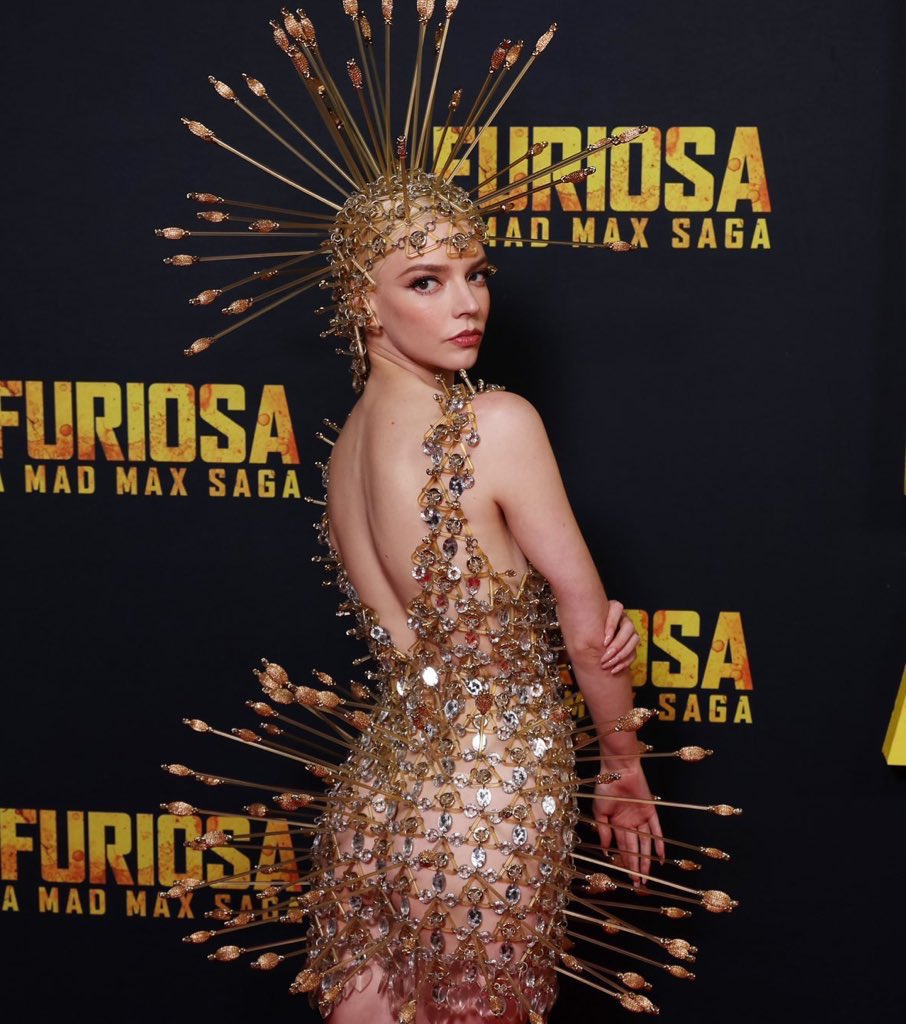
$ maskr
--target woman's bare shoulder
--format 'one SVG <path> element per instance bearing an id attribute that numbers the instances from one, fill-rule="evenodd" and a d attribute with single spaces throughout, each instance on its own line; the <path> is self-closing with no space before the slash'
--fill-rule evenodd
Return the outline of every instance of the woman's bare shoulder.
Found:
<path id="1" fill-rule="evenodd" d="M 505 440 L 516 434 L 523 436 L 527 430 L 530 434 L 544 433 L 544 425 L 538 410 L 527 398 L 514 392 L 506 390 L 486 390 L 472 397 L 472 406 L 481 429 L 488 428 L 493 437 Z"/>

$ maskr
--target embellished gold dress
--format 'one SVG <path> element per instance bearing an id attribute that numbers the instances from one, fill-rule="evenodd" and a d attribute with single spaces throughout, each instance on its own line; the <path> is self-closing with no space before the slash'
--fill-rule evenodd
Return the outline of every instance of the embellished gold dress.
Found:
<path id="1" fill-rule="evenodd" d="M 575 977 L 634 1011 L 657 1012 L 642 990 L 652 987 L 634 968 L 641 961 L 683 978 L 693 977 L 685 967 L 600 941 L 610 936 L 653 942 L 677 960 L 692 961 L 695 950 L 684 938 L 664 938 L 622 918 L 622 908 L 655 899 L 648 911 L 670 918 L 687 917 L 693 903 L 716 913 L 736 905 L 723 893 L 663 881 L 636 891 L 625 873 L 606 874 L 598 841 L 581 843 L 576 829 L 594 813 L 578 802 L 585 786 L 608 781 L 607 774 L 578 779 L 574 750 L 598 739 L 593 728 L 580 732 L 563 700 L 556 607 L 547 580 L 530 564 L 520 579 L 491 565 L 463 510 L 461 496 L 477 482 L 469 452 L 481 441 L 468 381 L 447 386 L 439 376 L 439 414 L 422 439 L 427 480 L 411 506 L 426 532 L 412 555 L 412 574 L 422 590 L 407 606 L 412 642 L 403 647 L 360 600 L 330 540 L 327 508 L 317 527 L 329 554 L 320 559 L 345 597 L 339 612 L 353 616 L 352 633 L 368 644 L 371 688 L 355 682 L 345 690 L 319 671 L 325 690 L 293 685 L 283 668 L 270 662 L 256 674 L 272 703 L 254 702 L 265 736 L 243 729 L 232 731 L 241 741 L 289 752 L 326 783 L 324 791 L 276 789 L 276 808 L 252 803 L 246 813 L 285 824 L 293 838 L 296 872 L 260 895 L 283 896 L 280 933 L 269 950 L 257 936 L 250 949 L 232 939 L 209 957 L 225 961 L 265 949 L 251 965 L 268 970 L 287 960 L 298 965 L 291 992 L 306 992 L 325 1017 L 357 989 L 379 994 L 403 1024 L 415 1019 L 416 1008 L 439 1024 L 468 1011 L 506 1022 L 542 1022 L 557 997 L 559 974 Z M 259 927 L 266 913 L 213 911 L 229 932 Z M 611 725 L 633 731 L 654 713 L 636 709 Z M 210 847 L 250 838 L 212 831 L 194 845 Z M 581 959 L 575 944 L 584 940 L 608 962 Z M 707 751 L 688 746 L 672 753 L 686 761 L 699 760 Z M 209 884 L 186 878 L 169 891 L 172 896 Z M 223 781 L 176 765 L 165 768 L 209 783 Z M 317 728 L 297 720 L 292 704 L 301 705 Z M 186 940 L 200 943 L 221 932 L 199 931 Z M 737 813 L 726 804 L 699 808 L 718 814 Z M 715 848 L 694 847 L 708 858 L 727 858 Z M 173 803 L 173 813 L 191 813 L 191 805 Z M 687 870 L 698 867 L 687 858 L 671 862 Z M 193 729 L 215 732 L 205 722 L 191 720 Z M 330 462 L 322 466 L 326 489 Z"/>
<path id="2" fill-rule="evenodd" d="M 482 550 L 460 503 L 463 492 L 476 484 L 469 452 L 481 439 L 467 388 L 457 383 L 439 395 L 440 416 L 425 433 L 426 482 L 412 507 L 427 532 L 412 555 L 412 574 L 422 590 L 407 608 L 414 639 L 405 650 L 396 645 L 373 611 L 362 604 L 332 547 L 344 609 L 355 617 L 355 634 L 365 640 L 376 663 L 377 705 L 333 788 L 312 850 L 331 897 L 311 909 L 313 941 L 308 967 L 319 976 L 319 1002 L 326 1011 L 340 986 L 376 961 L 387 969 L 390 1005 L 397 1014 L 414 1000 L 450 1014 L 472 1009 L 491 1016 L 509 999 L 516 1016 L 547 1012 L 556 997 L 555 957 L 562 947 L 577 807 L 570 715 L 562 706 L 560 677 L 550 630 L 556 629 L 555 608 L 547 582 L 531 565 L 519 580 L 496 570 Z M 320 537 L 329 546 L 326 511 Z"/>

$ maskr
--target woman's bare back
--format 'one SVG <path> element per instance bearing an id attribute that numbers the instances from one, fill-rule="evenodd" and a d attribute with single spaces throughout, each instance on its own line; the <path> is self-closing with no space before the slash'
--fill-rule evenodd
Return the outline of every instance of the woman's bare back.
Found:
<path id="1" fill-rule="evenodd" d="M 442 416 L 432 391 L 418 381 L 418 385 L 367 390 L 350 413 L 331 454 L 328 493 L 330 540 L 362 602 L 376 613 L 398 648 L 405 649 L 410 643 L 406 606 L 421 590 L 412 575 L 412 554 L 428 530 L 419 516 L 418 496 L 426 483 L 428 461 L 422 447 L 426 430 Z M 490 458 L 483 460 L 479 443 L 470 452 L 477 484 L 462 494 L 462 508 L 492 565 L 499 571 L 510 569 L 521 575 L 528 563 L 512 535 L 494 495 L 494 465 Z M 481 431 L 481 410 L 488 393 L 473 396 L 473 408 Z"/>

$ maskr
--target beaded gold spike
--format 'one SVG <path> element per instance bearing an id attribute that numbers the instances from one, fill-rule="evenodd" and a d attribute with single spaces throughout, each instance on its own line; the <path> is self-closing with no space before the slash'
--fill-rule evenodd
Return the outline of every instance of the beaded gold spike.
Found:
<path id="1" fill-rule="evenodd" d="M 577 726 L 564 707 L 556 608 L 548 582 L 531 564 L 512 586 L 513 572 L 495 569 L 474 534 L 461 502 L 463 492 L 479 485 L 470 454 L 482 440 L 471 397 L 477 392 L 463 372 L 463 382 L 449 385 L 438 375 L 439 414 L 422 437 L 428 477 L 413 508 L 427 532 L 412 554 L 412 574 L 421 591 L 407 606 L 412 644 L 399 646 L 372 609 L 362 603 L 330 539 L 327 508 L 316 525 L 329 554 L 320 560 L 344 596 L 339 610 L 353 618 L 352 634 L 366 642 L 374 666 L 368 681 L 343 687 L 323 672 L 314 672 L 321 688 L 293 684 L 283 667 L 266 661 L 256 674 L 267 699 L 248 702 L 262 721 L 260 730 L 219 731 L 200 719 L 185 720 L 194 732 L 213 733 L 295 761 L 326 788 L 270 788 L 271 800 L 248 804 L 249 834 L 213 829 L 193 842 L 200 850 L 233 844 L 260 851 L 260 861 L 245 875 L 267 885 L 260 896 L 277 900 L 280 919 L 271 942 L 258 939 L 268 912 L 212 912 L 229 937 L 209 958 L 222 963 L 247 958 L 258 971 L 295 963 L 291 992 L 306 993 L 325 1018 L 341 999 L 370 984 L 377 969 L 392 1012 L 400 1022 L 412 1020 L 417 1006 L 431 1007 L 438 1020 L 468 1011 L 538 1024 L 557 997 L 559 975 L 575 978 L 634 1012 L 658 1012 L 644 991 L 652 986 L 634 967 L 644 964 L 686 981 L 697 950 L 685 940 L 644 928 L 636 919 L 653 914 L 675 921 L 697 906 L 718 914 L 737 906 L 725 893 L 644 875 L 638 889 L 611 851 L 581 837 L 595 819 L 582 811 L 587 781 L 577 774 L 575 750 L 596 730 Z M 635 731 L 655 714 L 636 707 L 597 733 Z M 255 785 L 167 764 L 169 774 L 217 784 Z M 723 851 L 670 839 L 666 842 L 713 859 L 727 859 Z M 710 751 L 686 746 L 668 755 L 687 763 L 701 761 Z M 740 812 L 731 806 L 658 803 L 724 815 Z M 209 883 L 184 878 L 166 894 L 176 898 Z M 664 865 L 687 873 L 701 865 L 683 856 Z M 163 805 L 177 816 L 199 812 L 184 800 Z M 203 944 L 220 932 L 214 929 L 192 932 L 185 941 Z M 273 844 L 279 835 L 290 841 L 277 861 Z M 271 830 L 262 835 L 250 827 L 263 818 Z M 321 464 L 326 497 L 330 460 Z"/>

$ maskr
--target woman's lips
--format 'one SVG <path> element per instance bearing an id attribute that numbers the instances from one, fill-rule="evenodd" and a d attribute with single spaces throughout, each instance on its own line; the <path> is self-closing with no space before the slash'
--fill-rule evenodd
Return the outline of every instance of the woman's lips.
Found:
<path id="1" fill-rule="evenodd" d="M 461 347 L 475 347 L 480 341 L 483 333 L 477 330 L 460 334 L 450 339 L 451 342 Z"/>

